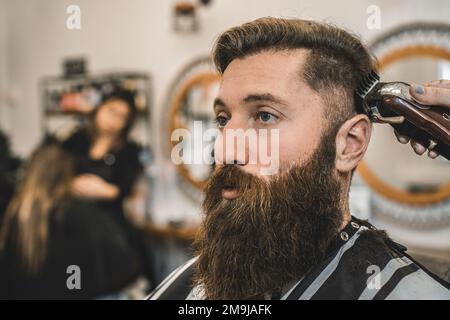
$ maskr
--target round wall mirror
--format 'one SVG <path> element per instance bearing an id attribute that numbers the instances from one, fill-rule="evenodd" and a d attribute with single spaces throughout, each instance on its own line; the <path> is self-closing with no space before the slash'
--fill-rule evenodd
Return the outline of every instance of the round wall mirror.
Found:
<path id="1" fill-rule="evenodd" d="M 393 130 L 390 126 L 375 124 L 370 145 L 363 161 L 358 168 L 359 173 L 371 189 L 388 199 L 398 203 L 417 206 L 427 206 L 440 203 L 450 199 L 450 162 L 442 158 L 432 160 L 425 156 L 420 157 L 413 152 L 411 146 L 399 144 L 393 136 Z M 429 25 L 415 24 L 396 29 L 377 39 L 371 47 L 378 59 L 382 82 L 395 81 L 404 81 L 410 83 L 424 83 L 432 80 L 450 78 L 450 50 L 449 46 L 450 32 L 450 26 L 433 24 Z"/>
<path id="2" fill-rule="evenodd" d="M 189 64 L 177 77 L 171 89 L 168 104 L 168 145 L 171 151 L 170 157 L 178 157 L 176 168 L 179 175 L 179 184 L 182 190 L 196 200 L 200 199 L 202 190 L 213 169 L 213 157 L 212 150 L 214 139 L 205 137 L 204 133 L 215 127 L 214 121 L 213 102 L 217 95 L 219 88 L 220 75 L 211 67 L 209 58 L 205 57 L 196 60 Z M 181 129 L 191 133 L 180 138 L 176 131 Z"/>

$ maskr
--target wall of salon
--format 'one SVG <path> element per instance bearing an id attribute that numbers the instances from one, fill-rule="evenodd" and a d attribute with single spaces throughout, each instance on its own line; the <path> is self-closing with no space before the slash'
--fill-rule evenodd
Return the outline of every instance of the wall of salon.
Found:
<path id="1" fill-rule="evenodd" d="M 356 32 L 367 42 L 382 32 L 394 26 L 415 20 L 449 22 L 450 2 L 445 0 L 399 0 L 395 1 L 379 0 L 330 1 L 327 5 L 315 0 L 214 0 L 210 6 L 199 11 L 200 30 L 193 34 L 176 34 L 172 28 L 172 10 L 173 0 L 14 0 L 0 0 L 0 127 L 10 134 L 13 150 L 21 156 L 27 156 L 41 138 L 38 81 L 44 76 L 60 74 L 62 58 L 83 55 L 88 57 L 90 71 L 115 70 L 137 70 L 147 72 L 153 77 L 152 117 L 152 133 L 155 143 L 156 164 L 162 168 L 168 168 L 167 177 L 171 174 L 171 162 L 162 157 L 162 149 L 166 147 L 166 141 L 162 141 L 160 133 L 165 129 L 165 123 L 160 120 L 166 107 L 164 103 L 168 88 L 179 70 L 193 59 L 208 54 L 215 38 L 226 28 L 263 16 L 279 16 L 326 20 Z M 174 190 L 172 196 L 177 198 L 176 203 L 167 198 L 156 211 L 161 214 L 161 222 L 170 215 L 197 212 L 199 208 Z M 81 30 L 67 30 L 66 25 L 66 7 L 76 3 L 81 9 Z M 366 24 L 368 16 L 366 12 L 369 5 L 378 5 L 381 10 L 381 29 L 368 29 Z"/>

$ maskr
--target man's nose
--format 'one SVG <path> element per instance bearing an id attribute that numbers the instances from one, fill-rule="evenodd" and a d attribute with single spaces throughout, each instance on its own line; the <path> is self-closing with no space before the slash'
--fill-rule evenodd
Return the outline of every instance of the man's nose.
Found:
<path id="1" fill-rule="evenodd" d="M 242 125 L 232 124 L 230 122 L 227 125 L 227 126 L 218 136 L 215 142 L 214 150 L 215 158 L 217 164 L 231 164 L 245 166 L 248 162 L 249 157 L 248 142 L 245 136 L 245 130 Z"/>

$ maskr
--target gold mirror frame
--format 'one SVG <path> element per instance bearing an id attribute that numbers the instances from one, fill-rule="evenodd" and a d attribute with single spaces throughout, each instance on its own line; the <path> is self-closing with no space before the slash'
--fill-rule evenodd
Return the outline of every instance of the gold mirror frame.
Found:
<path id="1" fill-rule="evenodd" d="M 207 87 L 216 82 L 220 81 L 220 77 L 218 73 L 210 72 L 202 72 L 192 76 L 183 84 L 177 93 L 169 109 L 169 119 L 168 134 L 170 145 L 172 148 L 181 141 L 172 141 L 171 138 L 172 132 L 176 129 L 186 129 L 182 123 L 179 123 L 177 114 L 180 112 L 183 107 L 183 102 L 188 92 L 195 86 L 203 86 Z M 186 165 L 182 163 L 183 164 L 176 165 L 176 168 L 181 177 L 187 181 L 198 190 L 203 190 L 206 182 L 193 177 Z"/>
<path id="2" fill-rule="evenodd" d="M 450 183 L 439 187 L 438 189 L 432 192 L 419 192 L 415 193 L 402 190 L 386 183 L 379 178 L 375 174 L 363 160 L 358 166 L 357 171 L 362 178 L 372 190 L 385 197 L 396 202 L 418 206 L 434 204 L 450 199 Z M 394 63 L 400 60 L 411 58 L 423 57 L 443 59 L 450 61 L 450 52 L 442 48 L 431 45 L 414 45 L 400 48 L 389 52 L 383 56 L 378 57 L 380 73 L 385 68 Z"/>

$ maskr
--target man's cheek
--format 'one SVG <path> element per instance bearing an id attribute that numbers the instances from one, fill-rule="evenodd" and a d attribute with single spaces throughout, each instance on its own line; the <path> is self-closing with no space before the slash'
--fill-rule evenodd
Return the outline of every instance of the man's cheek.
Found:
<path id="1" fill-rule="evenodd" d="M 310 157 L 311 157 L 318 146 L 318 139 L 313 133 L 307 134 L 303 131 L 293 134 L 284 134 L 280 135 L 279 152 L 279 156 L 280 162 L 282 167 L 287 166 L 294 164 L 301 165 L 305 164 Z"/>
<path id="2" fill-rule="evenodd" d="M 277 174 L 279 170 L 280 160 L 280 129 L 262 129 L 258 131 L 258 140 L 256 144 L 255 143 L 256 148 L 252 148 L 251 153 L 250 151 L 251 158 L 256 159 L 253 163 L 258 165 L 260 169 L 259 171 L 259 175 L 264 176 L 268 176 Z"/>

